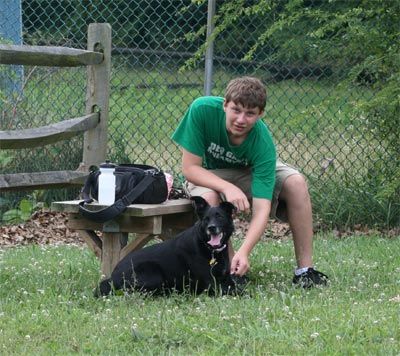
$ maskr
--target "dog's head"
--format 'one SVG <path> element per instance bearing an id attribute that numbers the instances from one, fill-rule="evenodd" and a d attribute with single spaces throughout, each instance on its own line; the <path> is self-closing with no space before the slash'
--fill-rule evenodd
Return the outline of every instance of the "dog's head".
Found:
<path id="1" fill-rule="evenodd" d="M 206 243 L 209 249 L 213 250 L 217 250 L 225 248 L 228 241 L 234 231 L 234 227 L 232 215 L 236 209 L 234 205 L 229 202 L 221 202 L 219 206 L 211 207 L 206 200 L 201 197 L 196 196 L 191 198 L 195 205 L 195 209 L 200 221 L 200 225 L 202 232 L 201 237 L 204 243 Z"/>

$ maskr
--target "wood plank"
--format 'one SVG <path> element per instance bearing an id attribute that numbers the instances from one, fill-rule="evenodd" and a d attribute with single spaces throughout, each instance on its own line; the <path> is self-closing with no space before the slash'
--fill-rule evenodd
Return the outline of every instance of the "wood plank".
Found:
<path id="1" fill-rule="evenodd" d="M 78 232 L 80 236 L 86 243 L 96 256 L 96 257 L 101 258 L 102 254 L 102 242 L 95 232 L 94 231 L 78 230 Z"/>
<path id="2" fill-rule="evenodd" d="M 146 217 L 144 216 L 162 215 L 179 213 L 184 212 L 189 212 L 193 211 L 193 207 L 192 202 L 188 199 L 177 199 L 175 200 L 170 200 L 164 203 L 160 204 L 135 204 L 128 206 L 127 214 L 134 216 L 141 216 Z"/>
<path id="3" fill-rule="evenodd" d="M 71 67 L 87 65 L 93 65 L 102 63 L 104 57 L 103 53 L 92 51 L 62 47 L 14 45 L 4 45 L 0 45 L 0 64 L 30 65 L 41 66 L 52 66 Z"/>
<path id="4" fill-rule="evenodd" d="M 4 131 L 0 131 L 0 145 L 1 149 L 14 149 L 29 148 L 43 146 L 63 140 L 69 139 L 97 126 L 99 122 L 99 113 L 92 113 L 82 117 L 65 120 L 60 122 L 41 127 L 30 129 Z"/>
<path id="5" fill-rule="evenodd" d="M 167 240 L 175 236 L 180 232 L 188 228 L 193 225 L 196 221 L 196 217 L 194 211 L 189 212 L 173 214 L 170 214 L 163 217 L 162 232 L 159 237 L 163 240 Z"/>
<path id="6" fill-rule="evenodd" d="M 132 217 L 124 215 L 120 215 L 113 220 L 118 226 L 119 231 L 126 232 L 130 232 L 152 234 L 162 234 L 162 216 L 136 217 Z M 88 219 L 84 217 L 78 213 L 70 213 L 69 216 L 68 227 L 75 230 L 85 230 L 104 231 L 104 224 L 95 222 Z"/>
<path id="7" fill-rule="evenodd" d="M 0 174 L 0 189 L 3 191 L 16 191 L 41 189 L 58 188 L 77 186 L 83 186 L 88 174 L 87 172 L 75 171 L 51 171 L 47 172 L 26 173 L 6 174 Z"/>
<path id="8" fill-rule="evenodd" d="M 151 240 L 156 236 L 149 234 L 137 234 L 135 238 L 131 241 L 128 244 L 128 245 L 123 248 L 120 253 L 120 259 L 122 259 L 131 252 L 134 251 L 138 250 L 143 247 Z"/>
<path id="9" fill-rule="evenodd" d="M 192 202 L 188 199 L 177 199 L 175 200 L 167 200 L 166 202 L 159 204 L 135 204 L 129 205 L 125 211 L 121 215 L 137 217 L 144 217 L 148 216 L 172 214 L 187 212 L 192 212 L 193 210 Z M 73 213 L 79 213 L 79 202 L 82 200 L 74 200 L 72 201 L 65 201 L 53 202 L 51 205 L 51 210 L 55 211 Z M 95 202 L 94 203 L 86 205 L 87 208 L 93 210 L 100 210 L 106 207 Z"/>

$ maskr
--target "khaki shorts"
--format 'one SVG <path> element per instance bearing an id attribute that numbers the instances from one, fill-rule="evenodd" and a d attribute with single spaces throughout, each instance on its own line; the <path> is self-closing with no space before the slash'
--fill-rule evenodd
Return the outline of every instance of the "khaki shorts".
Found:
<path id="1" fill-rule="evenodd" d="M 279 197 L 284 181 L 290 176 L 296 174 L 300 174 L 296 169 L 277 160 L 276 171 L 276 179 L 271 206 L 270 218 L 276 218 L 282 221 L 287 221 L 286 206 L 283 201 L 279 201 Z M 209 170 L 221 178 L 234 184 L 238 187 L 245 193 L 251 203 L 252 196 L 251 191 L 251 183 L 252 177 L 251 168 L 243 168 L 241 169 L 223 169 Z M 212 189 L 200 186 L 196 186 L 189 182 L 185 181 L 183 185 L 184 191 L 190 196 L 201 196 L 208 192 L 212 192 Z M 222 200 L 226 200 L 222 193 L 220 194 Z"/>

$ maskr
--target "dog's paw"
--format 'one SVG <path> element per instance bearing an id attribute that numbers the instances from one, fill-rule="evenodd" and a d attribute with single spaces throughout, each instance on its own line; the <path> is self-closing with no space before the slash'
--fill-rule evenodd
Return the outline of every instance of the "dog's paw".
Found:
<path id="1" fill-rule="evenodd" d="M 108 279 L 101 281 L 99 285 L 95 288 L 93 294 L 95 298 L 98 298 L 102 296 L 106 296 L 112 294 L 114 291 L 114 287 L 112 282 L 111 279 Z"/>

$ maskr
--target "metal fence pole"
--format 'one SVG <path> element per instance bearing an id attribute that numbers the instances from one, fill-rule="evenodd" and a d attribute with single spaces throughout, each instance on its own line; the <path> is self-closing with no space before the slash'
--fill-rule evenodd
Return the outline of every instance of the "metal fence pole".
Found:
<path id="1" fill-rule="evenodd" d="M 2 0 L 0 3 L 0 40 L 2 37 L 6 40 L 18 45 L 22 44 L 22 28 L 21 5 L 21 1 L 11 0 Z M 14 65 L 16 66 L 10 66 L 8 70 L 13 71 L 7 75 L 4 73 L 0 73 L 2 77 L 1 84 L 1 88 L 6 91 L 7 96 L 12 97 L 13 93 L 21 93 L 23 77 L 23 66 Z M 11 79 L 10 77 L 15 77 Z"/>
<path id="2" fill-rule="evenodd" d="M 212 33 L 214 29 L 214 18 L 216 6 L 216 0 L 209 0 L 208 3 L 207 27 L 207 40 L 208 43 L 205 55 L 205 70 L 204 91 L 204 95 L 211 95 L 212 80 L 213 66 L 213 58 L 214 42 L 212 39 L 209 43 Z"/>

